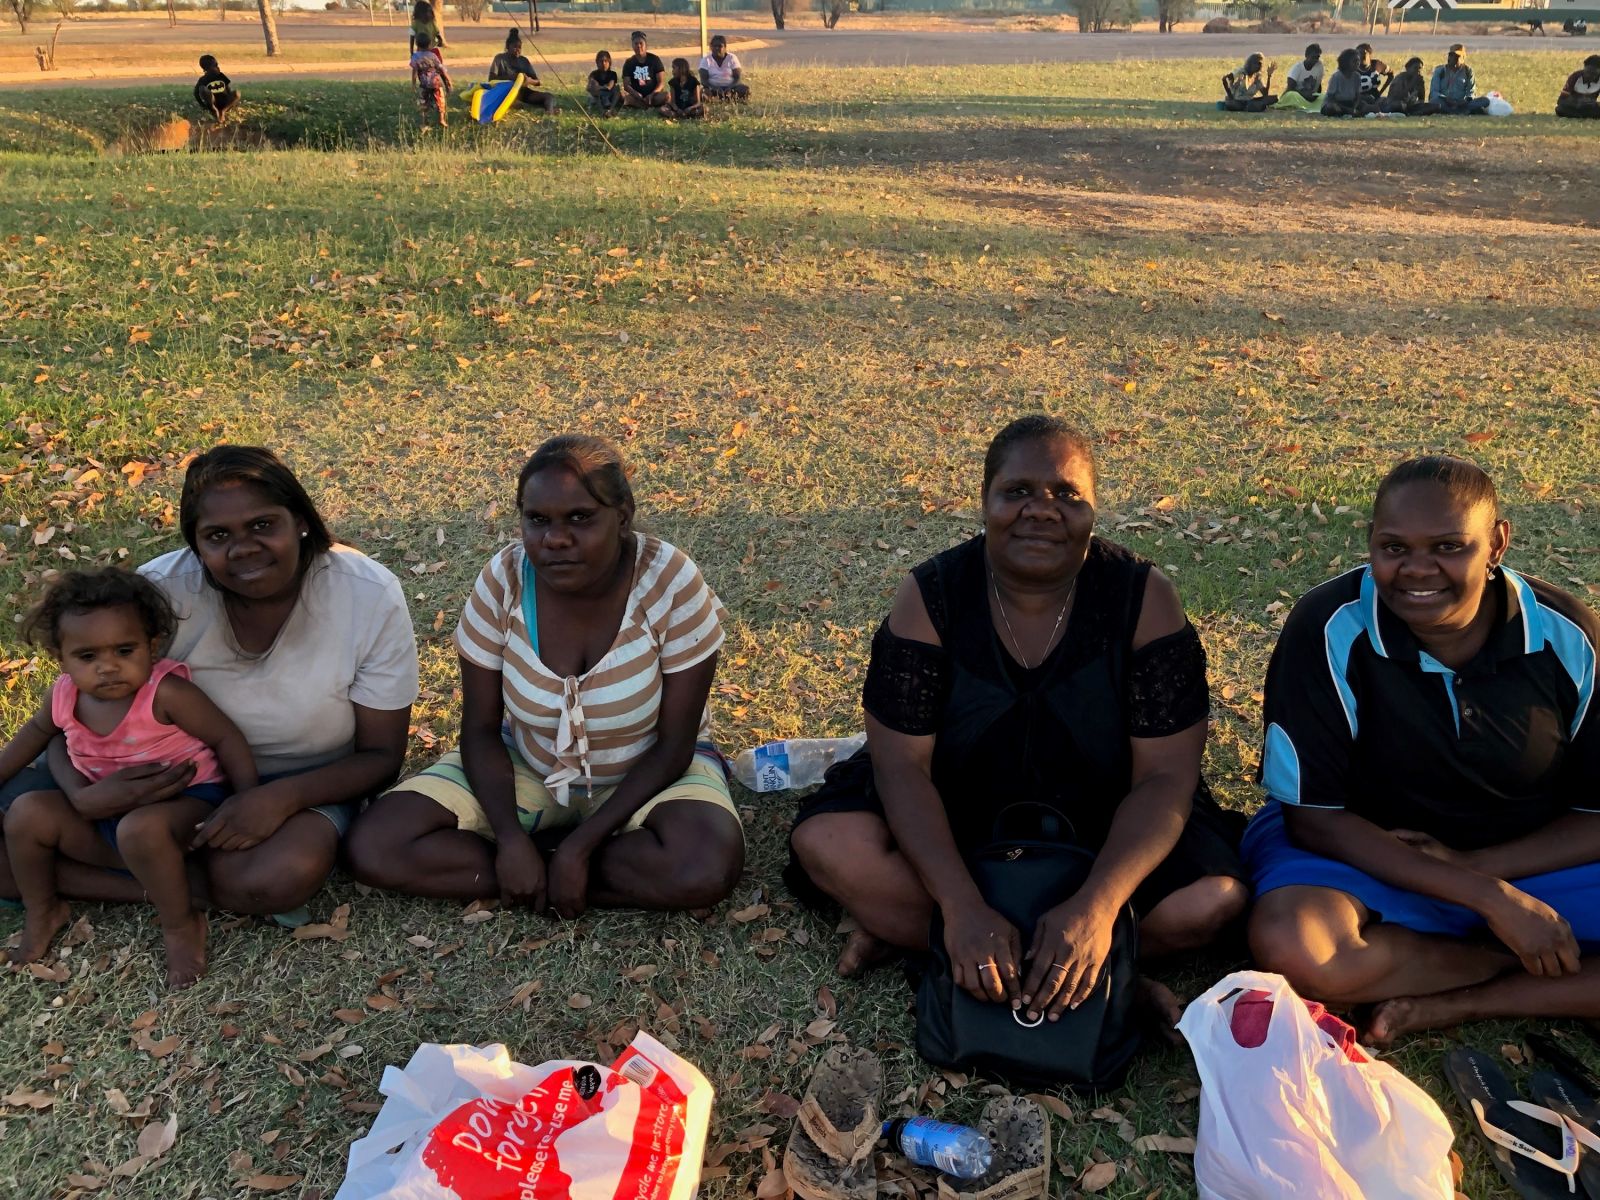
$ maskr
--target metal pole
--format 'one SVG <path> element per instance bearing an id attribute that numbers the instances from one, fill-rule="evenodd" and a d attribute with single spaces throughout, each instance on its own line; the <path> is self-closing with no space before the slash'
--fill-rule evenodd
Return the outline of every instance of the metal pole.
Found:
<path id="1" fill-rule="evenodd" d="M 699 0 L 699 17 L 700 39 L 702 58 L 709 54 L 708 25 L 708 6 L 709 0 Z"/>

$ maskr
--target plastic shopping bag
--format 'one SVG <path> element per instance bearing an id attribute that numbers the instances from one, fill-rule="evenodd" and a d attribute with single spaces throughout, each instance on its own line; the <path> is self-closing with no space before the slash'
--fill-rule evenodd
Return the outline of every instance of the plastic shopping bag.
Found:
<path id="1" fill-rule="evenodd" d="M 346 1177 L 334 1200 L 629 1200 L 690 1200 L 696 1194 L 714 1090 L 698 1069 L 642 1032 L 611 1066 L 563 1060 L 530 1067 L 511 1060 L 504 1046 L 422 1045 L 404 1068 L 386 1067 L 380 1089 L 386 1099 L 367 1136 L 352 1143 Z"/>
<path id="2" fill-rule="evenodd" d="M 1488 115 L 1498 117 L 1512 116 L 1514 111 L 1512 104 L 1497 91 L 1491 91 L 1487 96 L 1489 103 L 1486 111 Z"/>
<path id="3" fill-rule="evenodd" d="M 1201 1200 L 1449 1200 L 1454 1196 L 1448 1157 L 1454 1134 L 1441 1110 L 1423 1090 L 1389 1065 L 1369 1060 L 1352 1041 L 1328 1030 L 1338 1019 L 1318 1018 L 1279 975 L 1245 971 L 1228 976 L 1188 1006 L 1178 1027 L 1191 1047 L 1202 1082 L 1195 1173 Z"/>

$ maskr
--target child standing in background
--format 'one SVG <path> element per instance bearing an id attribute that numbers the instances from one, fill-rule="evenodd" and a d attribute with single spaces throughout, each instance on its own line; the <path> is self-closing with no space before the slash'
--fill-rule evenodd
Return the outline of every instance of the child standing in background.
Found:
<path id="1" fill-rule="evenodd" d="M 415 36 L 416 50 L 409 59 L 412 76 L 418 92 L 418 104 L 423 125 L 427 124 L 427 115 L 430 110 L 436 111 L 441 129 L 448 126 L 445 93 L 454 87 L 441 57 L 433 47 L 430 36 L 423 32 Z"/>
<path id="2" fill-rule="evenodd" d="M 199 64 L 202 73 L 193 90 L 194 98 L 201 108 L 210 113 L 217 124 L 222 122 L 226 113 L 240 100 L 240 95 L 232 86 L 229 78 L 220 71 L 217 60 L 213 55 L 207 54 L 200 57 Z"/>
<path id="3" fill-rule="evenodd" d="M 410 47 L 412 54 L 422 48 L 421 39 L 425 36 L 428 40 L 428 44 L 442 60 L 441 50 L 447 46 L 434 6 L 429 0 L 417 0 L 412 13 Z"/>
<path id="4" fill-rule="evenodd" d="M 159 656 L 176 631 L 177 619 L 163 592 L 141 576 L 111 568 L 65 574 L 53 585 L 22 626 L 29 639 L 46 646 L 62 668 L 47 702 L 0 752 L 0 782 L 32 763 L 60 733 L 72 768 L 91 782 L 133 765 L 194 763 L 192 783 L 180 796 L 93 821 L 78 813 L 59 792 L 32 792 L 19 797 L 5 816 L 5 840 L 13 875 L 25 907 L 25 928 L 11 961 L 23 963 L 40 959 L 70 914 L 56 887 L 59 857 L 132 872 L 158 913 L 165 946 L 167 986 L 180 989 L 194 983 L 206 970 L 206 917 L 193 906 L 185 860 L 201 823 L 233 792 L 254 788 L 259 780 L 250 748 L 234 723 L 191 681 L 185 664 Z"/>

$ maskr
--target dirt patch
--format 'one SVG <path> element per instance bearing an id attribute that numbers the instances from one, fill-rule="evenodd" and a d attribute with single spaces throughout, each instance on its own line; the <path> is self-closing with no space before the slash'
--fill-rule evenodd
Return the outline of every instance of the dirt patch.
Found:
<path id="1" fill-rule="evenodd" d="M 1037 138 L 1012 144 L 1001 130 L 986 138 L 966 164 L 986 183 L 1008 182 L 1030 148 L 1025 181 L 1082 192 L 1234 202 L 1239 212 L 1264 211 L 1278 225 L 1324 227 L 1328 220 L 1361 224 L 1375 215 L 1392 227 L 1396 214 L 1434 219 L 1511 220 L 1561 226 L 1600 227 L 1600 157 L 1572 153 L 1565 137 L 1458 138 L 1378 144 L 1351 137 L 1272 136 L 1269 130 L 1241 126 L 1237 132 L 1071 132 L 1054 138 L 1048 156 L 1038 154 Z M 1254 192 L 1256 205 L 1238 206 Z M 982 170 L 984 159 L 999 169 Z"/>

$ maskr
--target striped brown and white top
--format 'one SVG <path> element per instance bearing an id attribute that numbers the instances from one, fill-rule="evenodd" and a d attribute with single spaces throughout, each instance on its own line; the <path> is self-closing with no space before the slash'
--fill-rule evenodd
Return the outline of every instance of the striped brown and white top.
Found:
<path id="1" fill-rule="evenodd" d="M 593 788 L 617 785 L 656 740 L 664 676 L 687 670 L 718 651 L 724 642 L 724 608 L 688 555 L 658 538 L 638 535 L 632 587 L 616 639 L 604 657 L 582 676 L 557 676 L 533 651 L 522 608 L 524 548 L 518 542 L 500 551 L 484 566 L 455 631 L 456 647 L 467 662 L 502 674 L 502 694 L 513 742 L 525 760 L 543 775 L 558 804 L 567 804 L 569 786 Z M 709 706 L 702 716 L 697 741 L 710 741 Z"/>

